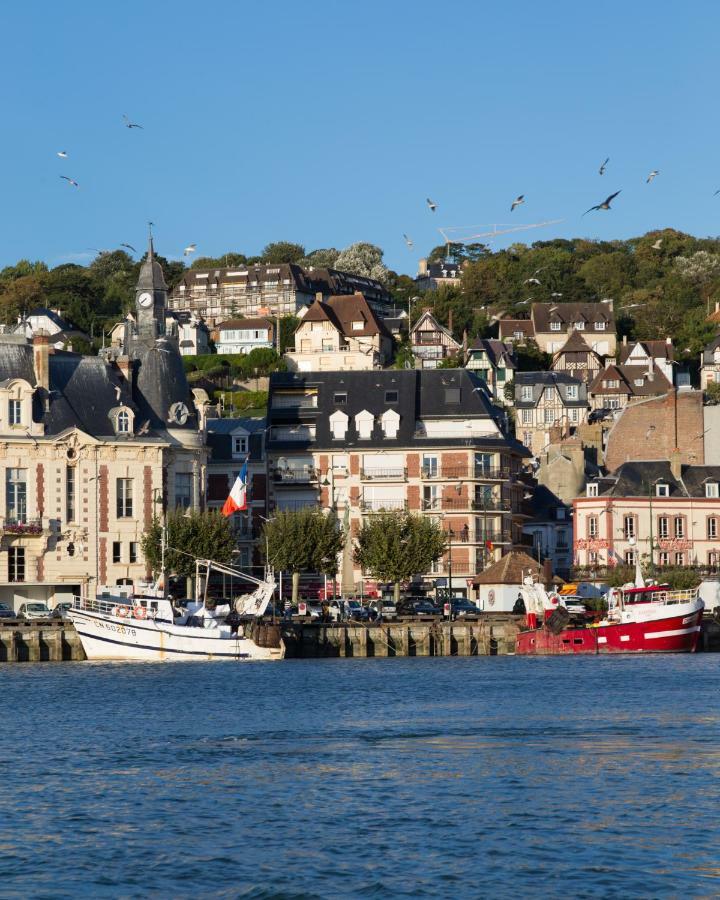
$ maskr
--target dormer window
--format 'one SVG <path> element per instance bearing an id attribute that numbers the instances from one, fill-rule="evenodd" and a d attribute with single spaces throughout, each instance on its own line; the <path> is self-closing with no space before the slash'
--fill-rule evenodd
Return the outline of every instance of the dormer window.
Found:
<path id="1" fill-rule="evenodd" d="M 604 321 L 594 322 L 594 327 L 596 331 L 604 331 L 606 328 L 606 324 Z"/>
<path id="2" fill-rule="evenodd" d="M 531 385 L 526 385 L 521 387 L 521 401 L 527 402 L 532 401 L 533 397 L 533 389 Z"/>
<path id="3" fill-rule="evenodd" d="M 369 440 L 371 439 L 374 422 L 374 416 L 366 410 L 363 410 L 355 416 L 355 426 L 360 440 Z"/>
<path id="4" fill-rule="evenodd" d="M 362 321 L 352 321 L 351 326 L 353 331 L 358 331 L 363 330 L 364 326 L 365 328 L 365 323 Z"/>
<path id="5" fill-rule="evenodd" d="M 669 497 L 669 485 L 665 483 L 658 483 L 656 486 L 656 496 L 661 497 Z"/>
<path id="6" fill-rule="evenodd" d="M 598 497 L 598 485 L 595 481 L 594 483 L 588 483 L 586 486 L 586 497 Z"/>
<path id="7" fill-rule="evenodd" d="M 559 321 L 551 321 L 550 323 L 550 327 L 551 331 L 560 331 L 561 329 L 561 322 Z"/>
<path id="8" fill-rule="evenodd" d="M 718 482 L 706 482 L 705 487 L 705 496 L 708 498 L 718 498 L 720 495 L 720 491 Z"/>
<path id="9" fill-rule="evenodd" d="M 235 435 L 233 438 L 233 457 L 241 457 L 247 454 L 247 436 L 243 435 Z"/>
<path id="10" fill-rule="evenodd" d="M 128 413 L 123 410 L 118 413 L 116 421 L 116 429 L 118 434 L 128 434 L 130 430 L 130 418 Z"/>
<path id="11" fill-rule="evenodd" d="M 10 399 L 8 403 L 8 420 L 10 425 L 22 425 L 22 401 L 18 399 Z"/>
<path id="12" fill-rule="evenodd" d="M 576 321 L 575 324 L 575 329 L 579 331 L 581 331 L 585 329 L 585 322 L 583 321 Z"/>
<path id="13" fill-rule="evenodd" d="M 339 410 L 336 410 L 329 418 L 329 422 L 333 440 L 344 440 L 347 432 L 349 418 L 346 413 Z"/>
<path id="14" fill-rule="evenodd" d="M 392 439 L 397 438 L 399 428 L 400 418 L 399 414 L 394 410 L 386 410 L 381 417 L 381 424 L 383 432 L 385 438 Z"/>
<path id="15" fill-rule="evenodd" d="M 394 390 L 390 391 L 385 391 L 385 403 L 398 403 L 398 391 Z"/>
<path id="16" fill-rule="evenodd" d="M 522 331 L 514 331 L 513 334 L 513 338 L 519 340 L 521 340 L 524 336 L 524 332 Z"/>
<path id="17" fill-rule="evenodd" d="M 579 395 L 578 393 L 579 385 L 568 385 L 566 389 L 566 397 L 568 401 L 572 401 L 577 400 Z"/>

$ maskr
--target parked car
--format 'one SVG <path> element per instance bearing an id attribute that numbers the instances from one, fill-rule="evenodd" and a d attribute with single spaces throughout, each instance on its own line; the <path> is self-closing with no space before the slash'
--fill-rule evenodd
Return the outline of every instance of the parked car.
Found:
<path id="1" fill-rule="evenodd" d="M 394 619 L 397 615 L 397 608 L 393 600 L 371 600 L 368 605 L 368 611 L 371 620 L 375 620 L 381 612 L 383 619 Z"/>
<path id="2" fill-rule="evenodd" d="M 52 617 L 55 618 L 66 619 L 68 611 L 73 607 L 72 601 L 59 601 L 54 607 L 52 611 Z"/>
<path id="3" fill-rule="evenodd" d="M 469 616 L 477 616 L 480 612 L 479 608 L 473 603 L 465 598 L 454 598 L 451 602 L 451 617 L 454 619 Z"/>
<path id="4" fill-rule="evenodd" d="M 17 617 L 15 611 L 4 603 L 0 602 L 0 618 L 13 618 L 13 619 Z"/>
<path id="5" fill-rule="evenodd" d="M 437 616 L 442 614 L 442 610 L 426 599 L 407 599 L 401 600 L 397 608 L 397 616 Z"/>
<path id="6" fill-rule="evenodd" d="M 35 619 L 49 618 L 53 615 L 45 603 L 39 602 L 26 602 L 21 605 L 18 611 L 18 618 Z"/>
<path id="7" fill-rule="evenodd" d="M 370 616 L 367 608 L 363 606 L 359 600 L 344 600 L 345 608 L 345 615 L 348 620 L 361 621 L 368 621 Z"/>

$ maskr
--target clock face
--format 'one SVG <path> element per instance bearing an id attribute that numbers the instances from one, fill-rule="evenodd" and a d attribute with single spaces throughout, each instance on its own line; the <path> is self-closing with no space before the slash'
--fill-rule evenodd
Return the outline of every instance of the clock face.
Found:
<path id="1" fill-rule="evenodd" d="M 153 297 L 151 293 L 147 292 L 142 292 L 138 297 L 138 302 L 141 307 L 146 308 L 150 307 L 153 303 Z"/>
<path id="2" fill-rule="evenodd" d="M 181 402 L 175 402 L 170 408 L 170 420 L 178 424 L 183 425 L 187 420 L 189 415 L 189 411 L 186 405 Z"/>

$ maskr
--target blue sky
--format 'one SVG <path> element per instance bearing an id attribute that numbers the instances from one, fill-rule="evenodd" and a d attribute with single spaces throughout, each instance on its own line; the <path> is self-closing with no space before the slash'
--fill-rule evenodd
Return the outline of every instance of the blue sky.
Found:
<path id="1" fill-rule="evenodd" d="M 0 267 L 23 258 L 86 262 L 95 248 L 144 245 L 147 219 L 154 220 L 157 250 L 172 257 L 193 241 L 203 256 L 231 250 L 256 254 L 269 240 L 295 240 L 311 249 L 366 240 L 382 246 L 388 266 L 414 274 L 418 258 L 439 241 L 438 226 L 535 223 L 560 218 L 563 223 L 529 232 L 526 241 L 556 237 L 623 238 L 668 226 L 704 236 L 718 234 L 720 173 L 718 169 L 717 46 L 720 6 L 701 1 L 674 8 L 649 2 L 425 2 L 421 0 L 277 2 L 172 2 L 21 4 L 3 10 L 2 101 L 2 201 Z M 613 210 L 580 217 L 584 210 L 621 188 Z M 141 131 L 123 127 L 123 112 L 145 127 Z M 527 203 L 509 215 L 510 202 L 523 192 Z M 440 205 L 434 215 L 424 206 L 427 195 Z M 64 173 L 81 183 L 77 190 L 58 178 Z M 416 242 L 412 253 L 402 242 L 403 231 Z M 607 155 L 611 160 L 603 178 L 596 170 Z M 653 184 L 644 184 L 650 169 L 661 170 Z"/>

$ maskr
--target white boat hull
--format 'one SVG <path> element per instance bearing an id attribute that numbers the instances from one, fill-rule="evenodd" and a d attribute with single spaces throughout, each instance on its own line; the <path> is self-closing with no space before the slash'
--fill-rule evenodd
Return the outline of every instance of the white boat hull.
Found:
<path id="1" fill-rule="evenodd" d="M 236 660 L 271 660 L 282 659 L 285 649 L 260 647 L 253 641 L 244 637 L 231 636 L 222 630 L 179 625 L 147 619 L 123 618 L 109 614 L 73 608 L 67 613 L 78 633 L 88 660 L 141 660 L 145 661 Z"/>

